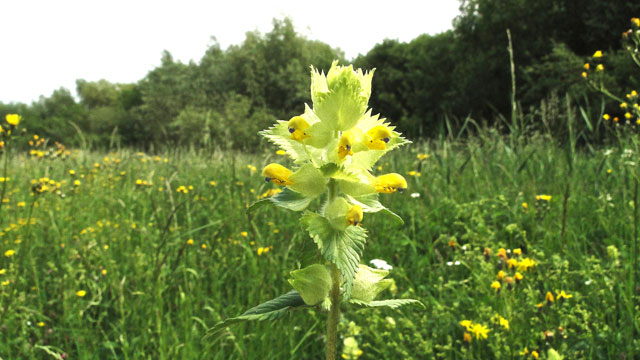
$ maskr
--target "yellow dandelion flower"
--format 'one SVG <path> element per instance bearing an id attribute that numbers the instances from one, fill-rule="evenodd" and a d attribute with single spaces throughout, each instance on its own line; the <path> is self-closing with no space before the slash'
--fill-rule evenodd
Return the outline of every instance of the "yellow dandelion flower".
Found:
<path id="1" fill-rule="evenodd" d="M 189 245 L 193 245 L 194 244 L 194 240 L 192 239 L 188 239 L 186 243 Z"/>
<path id="2" fill-rule="evenodd" d="M 626 111 L 625 115 L 624 115 L 627 120 L 631 119 L 633 116 L 631 113 L 627 112 Z"/>
<path id="3" fill-rule="evenodd" d="M 596 71 L 603 71 L 604 69 L 604 68 L 603 64 L 598 64 L 596 67 Z"/>
<path id="4" fill-rule="evenodd" d="M 583 78 L 587 78 L 588 76 L 587 72 L 582 72 L 581 75 Z"/>
<path id="5" fill-rule="evenodd" d="M 0 270 L 0 275 L 2 275 L 6 274 L 6 270 L 7 269 L 3 268 L 1 269 Z"/>
<path id="6" fill-rule="evenodd" d="M 531 354 L 534 359 L 538 359 L 539 357 L 539 353 L 535 350 L 534 349 L 531 353 Z"/>
<path id="7" fill-rule="evenodd" d="M 523 278 L 523 276 L 520 272 L 516 272 L 514 276 L 514 277 L 516 281 L 521 281 Z"/>
<path id="8" fill-rule="evenodd" d="M 501 286 L 500 282 L 498 281 L 493 281 L 491 284 L 491 288 L 493 288 L 496 292 L 500 290 Z"/>
<path id="9" fill-rule="evenodd" d="M 248 232 L 244 231 L 240 232 L 240 234 L 241 236 L 246 238 L 247 236 L 248 238 Z"/>
<path id="10" fill-rule="evenodd" d="M 45 325 L 45 323 L 41 321 L 36 324 L 38 327 L 44 327 Z"/>
<path id="11" fill-rule="evenodd" d="M 597 50 L 593 55 L 592 57 L 595 58 L 601 58 L 603 56 L 603 52 L 601 50 Z"/>
<path id="12" fill-rule="evenodd" d="M 610 115 L 605 113 L 603 116 L 603 119 L 606 121 L 610 120 Z"/>
<path id="13" fill-rule="evenodd" d="M 80 297 L 84 297 L 86 295 L 86 291 L 84 290 L 80 290 L 76 292 L 76 296 Z"/>
<path id="14" fill-rule="evenodd" d="M 108 272 L 107 269 L 103 269 L 101 272 L 102 275 L 105 276 L 106 276 Z"/>
<path id="15" fill-rule="evenodd" d="M 207 245 L 206 244 L 202 244 L 201 247 L 202 249 L 206 249 L 207 247 Z"/>
<path id="16" fill-rule="evenodd" d="M 522 205 L 523 210 L 527 210 L 528 208 L 528 204 L 527 202 L 523 202 Z"/>
<path id="17" fill-rule="evenodd" d="M 628 104 L 626 102 L 622 102 L 621 104 L 620 102 L 620 107 L 621 109 L 625 109 L 628 108 Z"/>
<path id="18" fill-rule="evenodd" d="M 5 250 L 4 256 L 7 257 L 13 257 L 11 256 L 15 255 L 15 251 L 11 249 L 6 251 Z"/>
<path id="19" fill-rule="evenodd" d="M 585 63 L 583 66 L 583 67 L 585 70 L 589 70 L 590 66 L 590 65 L 589 63 Z"/>
<path id="20" fill-rule="evenodd" d="M 16 126 L 19 124 L 22 119 L 22 117 L 17 114 L 7 114 L 5 117 L 6 122 L 10 125 L 15 126 Z"/>
<path id="21" fill-rule="evenodd" d="M 495 255 L 502 258 L 506 258 L 507 256 L 506 251 L 507 250 L 503 248 L 499 248 L 497 254 Z"/>
<path id="22" fill-rule="evenodd" d="M 640 18 L 633 17 L 635 18 L 631 18 L 631 23 L 637 27 L 640 27 Z"/>

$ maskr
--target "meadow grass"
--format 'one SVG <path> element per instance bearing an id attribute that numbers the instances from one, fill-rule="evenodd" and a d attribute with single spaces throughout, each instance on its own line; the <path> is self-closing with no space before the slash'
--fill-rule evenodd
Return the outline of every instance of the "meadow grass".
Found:
<path id="1" fill-rule="evenodd" d="M 227 152 L 206 153 L 179 149 L 151 155 L 124 150 L 106 153 L 72 150 L 65 156 L 35 156 L 7 147 L 8 172 L 2 186 L 7 187 L 0 212 L 0 356 L 4 358 L 137 359 L 315 359 L 323 357 L 326 314 L 318 310 L 297 311 L 277 322 L 260 322 L 230 327 L 218 340 L 201 341 L 208 327 L 290 290 L 288 272 L 298 267 L 305 246 L 315 246 L 298 223 L 298 214 L 271 207 L 247 215 L 246 208 L 275 185 L 265 183 L 258 172 L 265 164 L 276 161 L 286 165 L 287 160 L 272 152 L 256 155 Z M 340 337 L 354 336 L 363 352 L 361 359 L 394 359 L 533 358 L 533 350 L 543 358 L 551 347 L 567 358 L 607 359 L 640 356 L 637 262 L 637 137 L 622 137 L 611 147 L 577 149 L 541 135 L 515 141 L 489 131 L 464 141 L 445 139 L 416 144 L 383 158 L 374 173 L 399 172 L 410 182 L 408 192 L 381 196 L 383 203 L 406 220 L 401 228 L 382 214 L 366 214 L 363 226 L 370 232 L 363 262 L 380 257 L 392 265 L 393 297 L 419 299 L 427 308 L 409 307 L 400 310 L 344 308 L 340 321 Z M 489 329 L 486 339 L 477 332 L 465 341 L 464 319 Z M 536 265 L 523 265 L 526 257 Z M 516 271 L 524 278 L 515 281 Z"/>

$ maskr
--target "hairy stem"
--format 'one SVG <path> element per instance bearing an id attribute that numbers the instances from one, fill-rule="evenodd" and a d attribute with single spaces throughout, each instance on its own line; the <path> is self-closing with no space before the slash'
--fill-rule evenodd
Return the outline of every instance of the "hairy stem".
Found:
<path id="1" fill-rule="evenodd" d="M 339 270 L 335 264 L 331 264 L 331 269 L 332 287 L 330 293 L 331 306 L 328 317 L 327 326 L 327 341 L 326 360 L 335 360 L 337 355 L 337 330 L 340 312 L 340 303 L 341 299 L 340 290 L 340 274 Z"/>

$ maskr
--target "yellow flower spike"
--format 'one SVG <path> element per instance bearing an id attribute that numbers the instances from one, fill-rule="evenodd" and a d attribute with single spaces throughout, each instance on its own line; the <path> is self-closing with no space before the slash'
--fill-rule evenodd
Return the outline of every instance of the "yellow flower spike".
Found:
<path id="1" fill-rule="evenodd" d="M 392 193 L 396 191 L 403 192 L 407 187 L 407 183 L 405 179 L 400 175 L 396 173 L 390 173 L 388 174 L 382 175 L 376 178 L 375 190 L 379 193 Z"/>
<path id="2" fill-rule="evenodd" d="M 363 211 L 362 207 L 358 205 L 353 205 L 349 210 L 346 215 L 346 218 L 349 225 L 357 226 L 358 225 L 362 222 L 363 216 Z"/>
<path id="3" fill-rule="evenodd" d="M 17 114 L 7 114 L 5 117 L 7 123 L 13 126 L 17 126 L 20 122 L 23 119 Z"/>
<path id="4" fill-rule="evenodd" d="M 300 116 L 295 116 L 289 120 L 288 125 L 288 129 L 291 135 L 290 138 L 297 141 L 301 141 L 309 137 L 305 132 L 310 126 L 304 118 Z"/>
<path id="5" fill-rule="evenodd" d="M 390 140 L 392 134 L 390 130 L 385 126 L 380 125 L 374 127 L 367 132 L 367 135 L 371 138 L 366 144 L 370 149 L 375 150 L 386 150 L 386 145 Z"/>
<path id="6" fill-rule="evenodd" d="M 262 171 L 262 176 L 265 177 L 265 181 L 274 183 L 278 185 L 285 186 L 294 184 L 289 178 L 293 172 L 280 164 L 272 163 L 266 166 Z"/>
<path id="7" fill-rule="evenodd" d="M 601 50 L 597 50 L 593 55 L 593 58 L 601 58 L 603 56 L 603 52 Z"/>
<path id="8" fill-rule="evenodd" d="M 348 155 L 353 155 L 352 147 L 354 140 L 354 138 L 352 134 L 348 132 L 344 132 L 341 137 L 339 141 L 338 148 L 338 155 L 339 159 L 342 159 Z"/>

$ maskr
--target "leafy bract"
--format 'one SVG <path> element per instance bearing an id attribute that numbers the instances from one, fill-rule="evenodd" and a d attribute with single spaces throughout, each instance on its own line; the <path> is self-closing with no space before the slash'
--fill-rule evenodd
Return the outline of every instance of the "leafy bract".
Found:
<path id="1" fill-rule="evenodd" d="M 419 300 L 411 299 L 397 299 L 381 300 L 366 302 L 358 300 L 352 299 L 348 301 L 353 304 L 362 306 L 367 307 L 389 307 L 395 309 L 405 305 L 412 304 L 420 304 L 424 309 L 424 305 Z"/>
<path id="2" fill-rule="evenodd" d="M 367 195 L 363 195 L 355 197 L 346 195 L 348 201 L 355 205 L 358 205 L 362 207 L 364 212 L 374 213 L 379 212 L 389 215 L 394 222 L 394 225 L 400 226 L 404 225 L 404 221 L 401 217 L 390 210 L 380 203 L 377 194 L 371 194 Z"/>
<path id="3" fill-rule="evenodd" d="M 323 301 L 329 294 L 331 286 L 331 276 L 329 271 L 324 264 L 315 264 L 305 268 L 293 271 L 290 273 L 291 277 L 288 281 L 295 290 L 298 291 L 307 305 L 316 305 Z"/>
<path id="4" fill-rule="evenodd" d="M 289 179 L 294 184 L 287 186 L 292 190 L 310 197 L 316 197 L 325 191 L 327 181 L 320 170 L 316 168 L 313 164 L 306 164 L 301 167 L 290 176 Z"/>
<path id="5" fill-rule="evenodd" d="M 311 212 L 305 212 L 302 217 L 301 221 L 306 227 L 312 239 L 315 241 L 323 256 L 326 260 L 336 265 L 342 276 L 345 297 L 349 298 L 352 288 L 354 278 L 358 268 L 359 262 L 366 240 L 366 230 L 358 226 L 350 226 L 342 231 L 335 229 L 327 218 Z"/>
<path id="6" fill-rule="evenodd" d="M 369 303 L 382 291 L 388 288 L 394 282 L 389 279 L 383 279 L 389 274 L 389 270 L 374 269 L 362 264 L 360 264 L 353 283 L 353 288 L 351 294 L 351 299 L 358 300 Z"/>
<path id="7" fill-rule="evenodd" d="M 266 205 L 272 204 L 293 211 L 303 211 L 309 204 L 314 199 L 286 188 L 283 189 L 283 190 L 274 196 L 266 199 L 259 200 L 252 204 L 247 210 L 248 213 L 256 210 Z"/>
<path id="8" fill-rule="evenodd" d="M 293 290 L 285 294 L 261 304 L 248 310 L 239 316 L 227 319 L 219 323 L 207 330 L 206 336 L 203 340 L 219 333 L 229 326 L 233 324 L 249 321 L 253 321 L 276 320 L 281 318 L 290 310 L 298 307 L 305 306 L 304 300 L 298 292 Z"/>

